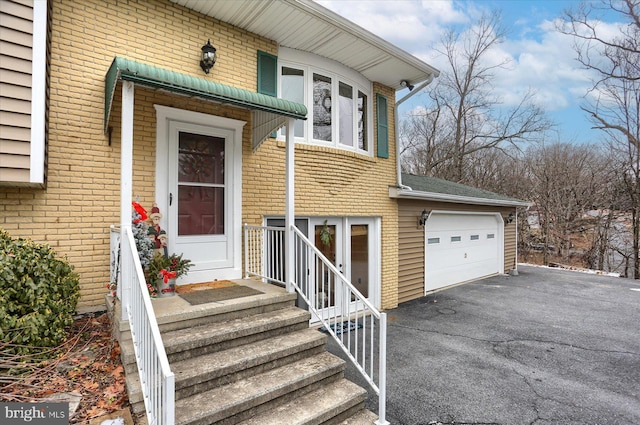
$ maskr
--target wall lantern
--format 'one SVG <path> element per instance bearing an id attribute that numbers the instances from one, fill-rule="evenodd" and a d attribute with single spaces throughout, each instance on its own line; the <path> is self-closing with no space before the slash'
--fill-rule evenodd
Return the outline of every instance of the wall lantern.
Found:
<path id="1" fill-rule="evenodd" d="M 511 213 L 506 217 L 505 221 L 505 225 L 512 223 L 514 219 L 515 218 L 513 213 Z"/>
<path id="2" fill-rule="evenodd" d="M 210 44 L 210 40 L 208 40 L 207 44 L 203 45 L 201 49 L 202 53 L 200 64 L 201 67 L 206 74 L 209 74 L 210 70 L 214 65 L 216 61 L 217 57 L 216 52 L 216 48 Z"/>
<path id="3" fill-rule="evenodd" d="M 429 217 L 429 213 L 431 213 L 425 209 L 422 212 L 418 219 L 419 226 L 425 226 L 426 223 Z"/>

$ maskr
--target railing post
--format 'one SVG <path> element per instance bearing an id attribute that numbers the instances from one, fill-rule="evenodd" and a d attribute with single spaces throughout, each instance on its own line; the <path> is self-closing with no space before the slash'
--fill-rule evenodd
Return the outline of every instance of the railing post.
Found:
<path id="1" fill-rule="evenodd" d="M 249 269 L 249 265 L 248 263 L 249 259 L 248 230 L 248 225 L 246 222 L 243 227 L 244 233 L 244 278 L 246 279 L 250 278 L 248 273 Z"/>
<path id="2" fill-rule="evenodd" d="M 129 319 L 127 313 L 131 300 L 131 271 L 134 267 L 131 257 L 132 248 L 130 245 L 127 235 L 127 230 L 131 231 L 131 224 L 121 225 L 120 230 L 121 234 L 120 238 L 121 248 L 121 261 L 120 266 L 121 278 L 118 284 L 119 293 L 121 304 L 121 320 L 127 322 Z"/>
<path id="3" fill-rule="evenodd" d="M 164 386 L 165 386 L 164 395 L 162 402 L 162 406 L 163 424 L 170 425 L 174 425 L 175 421 L 175 375 L 171 374 L 173 375 L 167 376 L 163 376 Z"/>
<path id="4" fill-rule="evenodd" d="M 379 418 L 376 424 L 379 425 L 387 425 L 390 423 L 386 419 L 386 348 L 387 320 L 386 313 L 381 312 L 379 322 L 379 380 L 378 384 L 379 392 L 378 414 Z"/>
<path id="5" fill-rule="evenodd" d="M 295 191 L 295 159 L 295 144 L 294 129 L 295 119 L 289 118 L 287 123 L 286 132 L 286 195 L 285 234 L 285 247 L 286 251 L 285 262 L 286 267 L 285 274 L 286 290 L 290 293 L 294 291 L 293 282 L 295 273 L 294 250 L 294 238 L 293 227 L 295 224 L 295 199 L 294 195 Z"/>

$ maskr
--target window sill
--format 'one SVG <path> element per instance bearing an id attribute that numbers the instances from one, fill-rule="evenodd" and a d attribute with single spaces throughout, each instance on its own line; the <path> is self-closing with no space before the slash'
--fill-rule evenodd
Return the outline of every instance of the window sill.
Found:
<path id="1" fill-rule="evenodd" d="M 368 154 L 364 154 L 359 152 L 343 149 L 331 146 L 323 146 L 315 145 L 304 143 L 296 143 L 295 145 L 297 150 L 307 151 L 314 152 L 324 152 L 332 154 L 338 154 L 344 156 L 352 157 L 361 160 L 367 161 L 373 163 L 377 162 L 375 157 Z M 286 147 L 286 142 L 284 141 L 278 140 L 276 145 L 280 148 L 285 149 Z"/>

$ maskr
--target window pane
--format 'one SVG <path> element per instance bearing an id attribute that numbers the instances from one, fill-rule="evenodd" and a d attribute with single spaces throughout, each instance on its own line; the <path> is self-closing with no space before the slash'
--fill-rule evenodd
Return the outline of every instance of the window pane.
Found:
<path id="1" fill-rule="evenodd" d="M 178 191 L 178 235 L 215 235 L 224 234 L 224 187 L 179 186 Z"/>
<path id="2" fill-rule="evenodd" d="M 369 297 L 368 291 L 369 287 L 369 250 L 368 225 L 351 225 L 351 280 L 355 287 L 365 298 Z"/>
<path id="3" fill-rule="evenodd" d="M 367 96 L 358 90 L 358 120 L 357 124 L 358 132 L 358 148 L 362 150 L 368 151 L 367 130 L 366 113 L 367 115 Z"/>
<path id="4" fill-rule="evenodd" d="M 332 119 L 331 112 L 332 108 L 331 85 L 331 78 L 313 73 L 313 138 L 319 140 L 328 141 L 332 141 Z"/>
<path id="5" fill-rule="evenodd" d="M 207 183 L 224 184 L 224 153 L 225 139 L 217 137 L 180 132 L 179 135 L 179 182 Z"/>
<path id="6" fill-rule="evenodd" d="M 339 84 L 339 139 L 341 144 L 349 146 L 354 146 L 354 122 L 353 111 L 354 107 L 353 94 L 353 88 L 345 83 L 341 82 Z"/>
<path id="7" fill-rule="evenodd" d="M 281 97 L 286 100 L 293 101 L 299 103 L 304 104 L 304 71 L 297 69 L 286 67 L 282 67 L 281 93 Z M 295 137 L 304 137 L 304 122 L 301 120 L 296 120 L 294 127 L 294 133 Z M 286 134 L 284 128 L 282 134 Z"/>

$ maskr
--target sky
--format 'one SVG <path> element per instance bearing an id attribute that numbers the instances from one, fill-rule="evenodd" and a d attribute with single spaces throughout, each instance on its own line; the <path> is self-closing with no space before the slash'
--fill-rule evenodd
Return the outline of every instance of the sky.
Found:
<path id="1" fill-rule="evenodd" d="M 535 90 L 535 103 L 542 108 L 556 125 L 555 130 L 547 135 L 547 140 L 580 144 L 599 142 L 603 136 L 600 131 L 590 129 L 592 125 L 580 107 L 591 85 L 590 74 L 576 61 L 571 38 L 555 31 L 554 21 L 562 16 L 564 10 L 580 5 L 576 0 L 322 0 L 315 0 L 322 5 L 441 70 L 445 70 L 445 65 L 434 49 L 444 33 L 452 28 L 463 30 L 478 18 L 483 11 L 500 10 L 502 14 L 502 25 L 507 29 L 507 38 L 491 54 L 508 60 L 507 68 L 500 70 L 493 86 L 506 106 L 514 105 L 528 89 Z M 400 108 L 401 119 L 415 108 L 428 106 L 428 96 L 422 92 L 415 95 Z M 611 15 L 601 24 L 612 30 L 616 16 Z M 400 92 L 399 98 L 406 93 Z"/>

